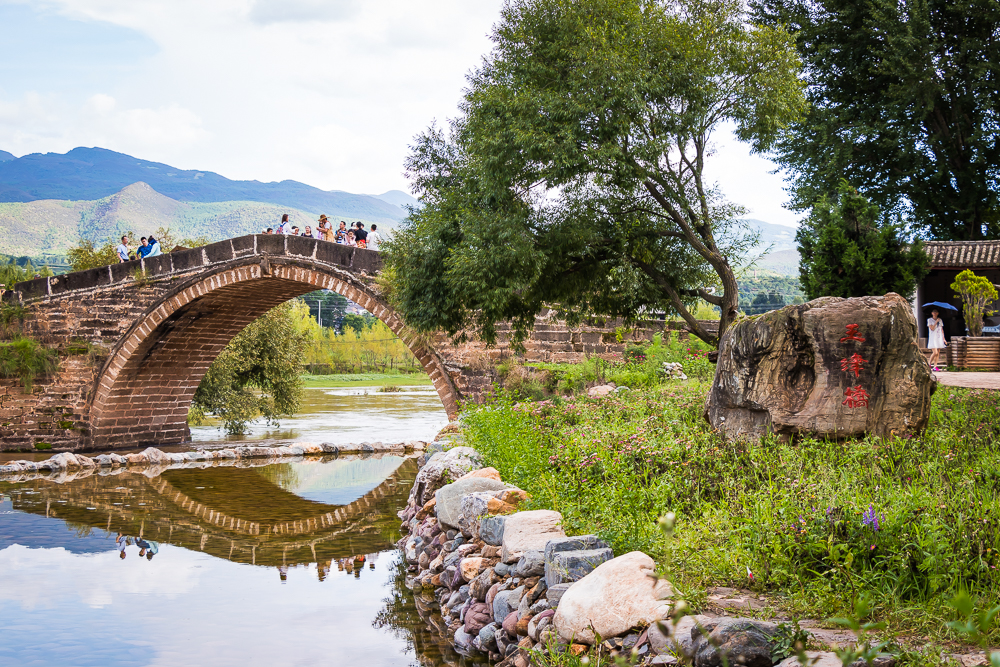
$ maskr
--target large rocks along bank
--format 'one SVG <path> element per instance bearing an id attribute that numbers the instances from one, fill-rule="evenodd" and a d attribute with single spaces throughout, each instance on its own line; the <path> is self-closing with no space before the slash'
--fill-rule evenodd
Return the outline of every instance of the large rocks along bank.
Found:
<path id="1" fill-rule="evenodd" d="M 408 566 L 406 586 L 414 592 L 418 612 L 427 624 L 461 655 L 484 657 L 503 667 L 530 667 L 533 652 L 569 651 L 579 656 L 599 643 L 603 653 L 631 653 L 641 665 L 693 664 L 698 667 L 715 667 L 725 663 L 750 667 L 794 667 L 796 660 L 771 660 L 780 635 L 779 625 L 748 618 L 702 615 L 682 617 L 675 625 L 669 618 L 679 600 L 669 581 L 656 578 L 653 558 L 639 551 L 616 556 L 605 542 L 593 535 L 566 536 L 560 513 L 548 510 L 518 511 L 528 497 L 524 491 L 505 483 L 495 469 L 484 467 L 480 453 L 463 445 L 442 452 L 440 440 L 428 448 L 429 457 L 417 476 L 406 507 L 399 512 L 405 537 L 398 542 Z M 841 665 L 833 653 L 810 652 L 814 657 L 837 661 L 824 663 Z M 896 659 L 886 655 L 876 664 L 891 667 Z"/>

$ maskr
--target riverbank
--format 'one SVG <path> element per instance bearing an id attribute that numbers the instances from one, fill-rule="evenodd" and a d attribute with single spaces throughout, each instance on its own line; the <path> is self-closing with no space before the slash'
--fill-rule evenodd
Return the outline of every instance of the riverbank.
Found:
<path id="1" fill-rule="evenodd" d="M 46 479 L 71 474 L 77 477 L 129 468 L 156 468 L 158 472 L 166 469 L 207 465 L 237 465 L 254 459 L 254 465 L 262 465 L 311 456 L 358 454 L 405 454 L 422 452 L 428 443 L 421 441 L 406 441 L 393 443 L 373 442 L 334 444 L 297 443 L 277 446 L 243 446 L 219 448 L 201 448 L 194 451 L 180 452 L 165 451 L 151 447 L 139 452 L 123 454 L 103 453 L 92 456 L 63 452 L 44 460 L 16 460 L 0 464 L 0 479 L 7 481 L 22 481 L 39 478 Z"/>
<path id="2" fill-rule="evenodd" d="M 993 480 L 1000 479 L 1000 393 L 940 387 L 934 398 L 929 429 L 921 438 L 863 439 L 840 444 L 804 439 L 792 444 L 769 439 L 754 445 L 726 443 L 713 434 L 701 415 L 707 384 L 680 381 L 641 391 L 622 391 L 596 400 L 582 396 L 526 403 L 503 398 L 488 406 L 470 407 L 463 416 L 465 443 L 479 451 L 502 478 L 531 494 L 526 508 L 560 511 L 567 533 L 595 533 L 619 554 L 638 549 L 649 554 L 696 608 L 707 603 L 711 587 L 742 589 L 767 599 L 766 605 L 793 617 L 851 617 L 858 597 L 868 600 L 870 619 L 886 623 L 885 634 L 912 648 L 941 645 L 961 638 L 944 623 L 958 617 L 950 602 L 959 591 L 969 591 L 978 610 L 991 608 L 1000 593 L 1000 487 Z M 667 511 L 676 512 L 677 529 L 668 540 L 655 523 Z M 1000 640 L 994 629 L 989 640 Z"/>
<path id="3" fill-rule="evenodd" d="M 691 609 L 702 614 L 741 613 L 771 622 L 814 618 L 812 648 L 830 647 L 831 617 L 885 624 L 868 636 L 873 645 L 890 641 L 898 665 L 981 664 L 982 656 L 945 622 L 962 618 L 952 601 L 961 590 L 969 592 L 974 610 L 991 609 L 1000 592 L 996 546 L 1000 543 L 1000 456 L 994 444 L 1000 435 L 1000 396 L 995 392 L 940 388 L 934 399 L 928 432 L 918 438 L 862 439 L 839 444 L 803 439 L 791 444 L 769 439 L 754 445 L 725 443 L 712 433 L 701 415 L 707 384 L 684 380 L 637 391 L 625 390 L 598 397 L 574 396 L 522 402 L 502 396 L 489 405 L 466 407 L 461 438 L 476 466 L 495 469 L 497 479 L 526 493 L 517 510 L 559 513 L 558 528 L 567 535 L 590 535 L 617 555 L 643 551 Z M 470 527 L 447 528 L 448 520 L 431 504 L 442 496 L 415 489 L 414 508 L 404 517 L 414 585 L 453 635 L 463 616 L 459 581 L 447 584 L 447 564 L 465 558 L 500 558 Z M 677 525 L 665 536 L 658 518 L 672 511 Z M 515 564 L 495 561 L 491 578 L 511 572 Z M 992 628 L 985 640 L 995 646 L 999 634 Z M 572 664 L 538 659 L 536 665 Z M 962 663 L 941 656 L 962 653 Z M 501 588 L 518 588 L 516 576 Z M 509 635 L 516 645 L 524 635 Z M 457 557 L 457 546 L 470 545 Z"/>

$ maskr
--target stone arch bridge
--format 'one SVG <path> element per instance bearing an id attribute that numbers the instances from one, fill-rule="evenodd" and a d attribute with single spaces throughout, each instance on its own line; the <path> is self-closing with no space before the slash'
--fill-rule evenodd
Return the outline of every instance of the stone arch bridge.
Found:
<path id="1" fill-rule="evenodd" d="M 155 257 L 20 283 L 3 294 L 3 303 L 24 305 L 27 315 L 21 325 L 24 334 L 64 352 L 59 374 L 36 380 L 35 390 L 26 394 L 15 380 L 0 380 L 0 450 L 23 449 L 46 443 L 57 449 L 106 449 L 182 443 L 190 437 L 186 418 L 195 391 L 212 361 L 240 330 L 278 304 L 317 289 L 331 289 L 366 308 L 400 337 L 427 371 L 450 418 L 456 417 L 460 398 L 475 398 L 489 382 L 488 361 L 509 353 L 503 345 L 486 351 L 482 345 L 453 346 L 444 334 L 424 336 L 411 331 L 383 299 L 375 279 L 381 267 L 380 253 L 308 238 L 277 235 L 250 235 Z M 621 335 L 606 325 L 568 329 L 563 323 L 541 319 L 527 345 L 527 361 L 577 361 L 588 354 L 612 352 L 622 347 Z M 650 338 L 655 327 L 631 331 L 631 337 Z"/>

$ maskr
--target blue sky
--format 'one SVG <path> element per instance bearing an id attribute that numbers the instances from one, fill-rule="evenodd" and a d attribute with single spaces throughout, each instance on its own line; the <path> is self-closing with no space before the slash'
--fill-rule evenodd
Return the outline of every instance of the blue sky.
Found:
<path id="1" fill-rule="evenodd" d="M 19 155 L 35 152 L 64 152 L 78 146 L 99 146 L 187 169 L 213 170 L 230 178 L 268 180 L 296 179 L 323 188 L 369 193 L 408 188 L 401 167 L 412 137 L 432 122 L 454 116 L 467 74 L 489 48 L 488 32 L 500 13 L 501 0 L 381 0 L 377 3 L 347 0 L 0 0 L 0 149 Z M 710 174 L 732 200 L 749 207 L 751 216 L 774 223 L 793 224 L 796 217 L 781 207 L 786 198 L 780 177 L 767 173 L 775 167 L 724 132 L 718 134 Z"/>

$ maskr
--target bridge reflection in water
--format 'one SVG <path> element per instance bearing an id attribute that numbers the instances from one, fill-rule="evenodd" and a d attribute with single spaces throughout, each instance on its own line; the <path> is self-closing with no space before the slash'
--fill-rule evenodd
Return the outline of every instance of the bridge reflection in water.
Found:
<path id="1" fill-rule="evenodd" d="M 396 512 L 403 508 L 418 469 L 415 459 L 389 455 L 327 457 L 280 463 L 189 464 L 179 468 L 88 472 L 0 481 L 0 607 L 9 613 L 0 622 L 0 664 L 65 664 L 65 655 L 79 656 L 86 663 L 254 665 L 340 665 L 452 667 L 485 667 L 484 662 L 458 657 L 440 634 L 426 626 L 428 600 L 417 602 L 405 587 L 405 563 L 392 553 L 400 533 Z M 153 560 L 137 557 L 137 537 L 160 547 Z M 124 561 L 114 550 L 118 532 L 131 538 Z"/>
<path id="2" fill-rule="evenodd" d="M 158 475 L 129 470 L 110 475 L 94 475 L 62 484 L 43 479 L 14 483 L 0 481 L 0 492 L 10 495 L 15 510 L 62 520 L 79 534 L 98 529 L 173 545 L 236 562 L 262 566 L 289 566 L 318 563 L 321 572 L 333 562 L 392 549 L 399 534 L 399 521 L 394 512 L 404 505 L 418 468 L 415 459 L 392 456 L 370 456 L 271 464 L 258 467 L 217 466 L 165 470 Z M 344 497 L 344 490 L 359 494 L 354 498 Z"/>

